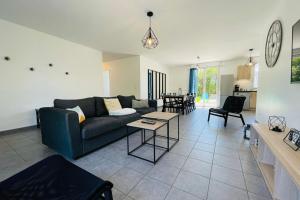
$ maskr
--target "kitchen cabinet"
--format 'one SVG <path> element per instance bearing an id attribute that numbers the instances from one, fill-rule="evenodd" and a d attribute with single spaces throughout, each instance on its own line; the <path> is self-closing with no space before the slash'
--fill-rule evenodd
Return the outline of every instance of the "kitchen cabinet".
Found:
<path id="1" fill-rule="evenodd" d="M 250 80 L 251 78 L 251 66 L 247 65 L 242 65 L 238 66 L 237 76 L 237 80 Z"/>
<path id="2" fill-rule="evenodd" d="M 258 92 L 254 91 L 234 91 L 233 94 L 235 96 L 244 96 L 246 97 L 246 101 L 245 99 L 243 110 L 255 110 L 256 108 L 256 93 Z"/>
<path id="3" fill-rule="evenodd" d="M 254 109 L 255 111 L 256 107 L 256 102 L 257 96 L 257 92 L 251 92 L 250 95 L 250 109 Z"/>

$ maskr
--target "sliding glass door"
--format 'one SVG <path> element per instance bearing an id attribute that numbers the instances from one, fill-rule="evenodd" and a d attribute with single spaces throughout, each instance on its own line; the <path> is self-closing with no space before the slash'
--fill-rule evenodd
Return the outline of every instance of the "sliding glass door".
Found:
<path id="1" fill-rule="evenodd" d="M 215 107 L 217 104 L 217 98 L 218 78 L 218 67 L 209 67 L 205 68 L 199 68 L 198 71 L 198 91 L 196 100 L 197 106 L 206 107 Z"/>

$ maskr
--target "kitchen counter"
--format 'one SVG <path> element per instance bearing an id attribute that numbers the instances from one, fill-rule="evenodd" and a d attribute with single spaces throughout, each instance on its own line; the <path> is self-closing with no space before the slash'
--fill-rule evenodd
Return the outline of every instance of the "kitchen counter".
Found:
<path id="1" fill-rule="evenodd" d="M 251 90 L 247 91 L 233 91 L 233 96 L 234 94 L 235 93 L 248 93 L 255 92 L 256 93 L 258 91 L 254 90 Z"/>
<path id="2" fill-rule="evenodd" d="M 233 96 L 245 96 L 246 98 L 244 105 L 243 110 L 254 110 L 256 109 L 256 105 L 257 91 L 255 90 L 249 90 L 245 91 L 233 91 Z"/>

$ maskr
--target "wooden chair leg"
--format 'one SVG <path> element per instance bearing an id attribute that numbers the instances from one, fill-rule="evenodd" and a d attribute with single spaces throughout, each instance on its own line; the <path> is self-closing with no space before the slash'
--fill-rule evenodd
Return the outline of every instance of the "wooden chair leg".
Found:
<path id="1" fill-rule="evenodd" d="M 245 125 L 245 122 L 242 114 L 240 114 L 240 117 L 242 121 L 243 125 Z"/>

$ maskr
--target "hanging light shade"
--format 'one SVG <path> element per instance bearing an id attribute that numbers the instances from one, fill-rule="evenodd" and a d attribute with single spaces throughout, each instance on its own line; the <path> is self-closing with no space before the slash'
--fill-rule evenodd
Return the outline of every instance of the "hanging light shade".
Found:
<path id="1" fill-rule="evenodd" d="M 253 49 L 249 49 L 249 55 L 250 53 L 249 57 L 249 61 L 248 65 L 251 66 L 253 66 L 253 60 L 252 55 Z"/>
<path id="2" fill-rule="evenodd" d="M 149 18 L 149 27 L 142 40 L 143 47 L 148 49 L 152 49 L 157 47 L 159 43 L 159 42 L 156 36 L 151 27 L 151 17 L 153 16 L 153 12 L 149 11 L 148 13 L 147 11 L 147 15 Z"/>

